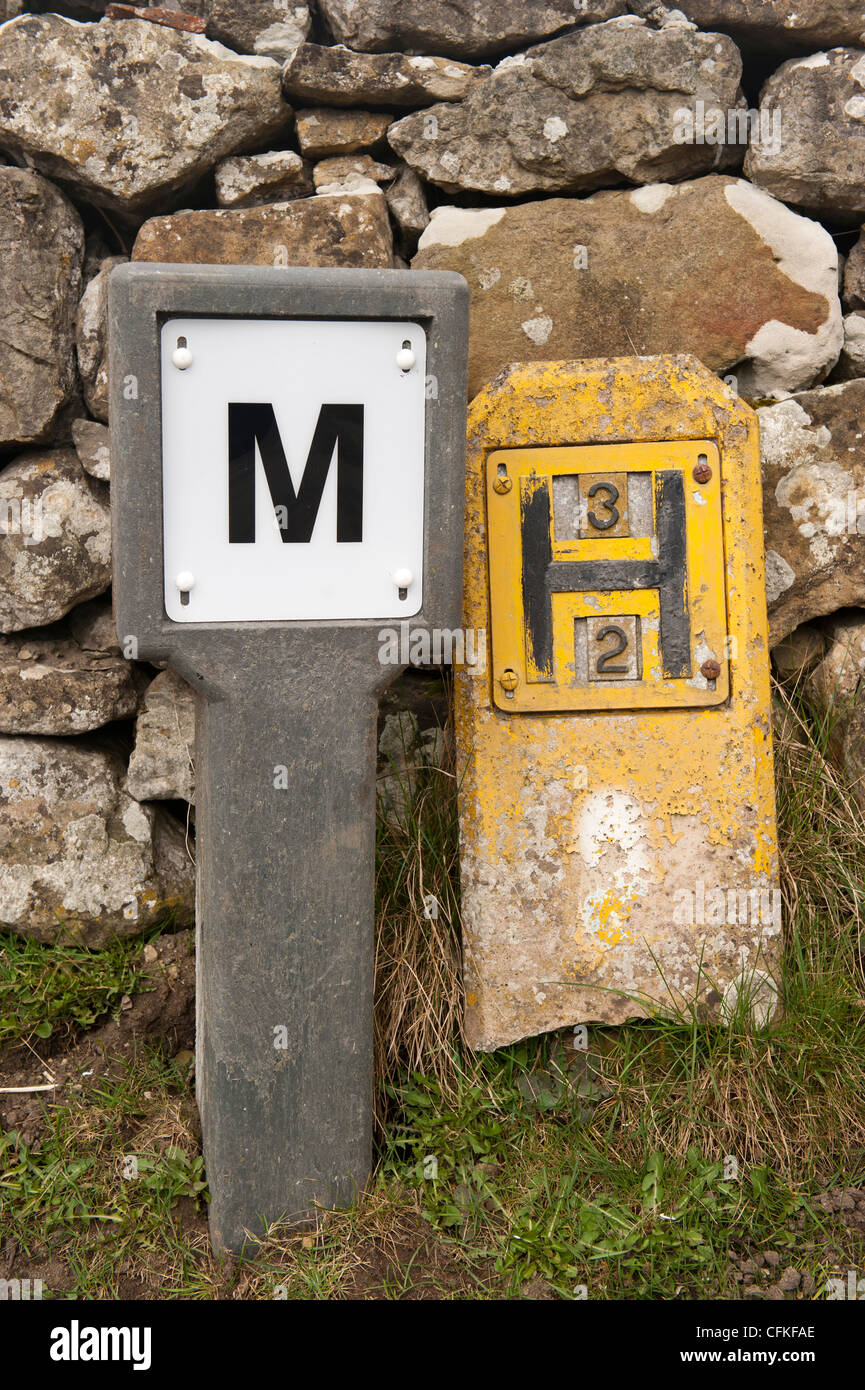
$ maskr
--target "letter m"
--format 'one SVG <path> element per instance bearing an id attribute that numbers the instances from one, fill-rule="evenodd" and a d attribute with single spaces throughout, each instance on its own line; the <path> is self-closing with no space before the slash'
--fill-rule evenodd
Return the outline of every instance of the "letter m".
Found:
<path id="1" fill-rule="evenodd" d="M 307 543 L 311 540 L 334 451 L 337 455 L 337 542 L 358 542 L 362 540 L 364 406 L 355 404 L 322 404 L 300 484 L 295 492 L 272 405 L 267 403 L 228 403 L 229 542 L 242 544 L 255 542 L 255 465 L 257 445 L 283 542 Z"/>

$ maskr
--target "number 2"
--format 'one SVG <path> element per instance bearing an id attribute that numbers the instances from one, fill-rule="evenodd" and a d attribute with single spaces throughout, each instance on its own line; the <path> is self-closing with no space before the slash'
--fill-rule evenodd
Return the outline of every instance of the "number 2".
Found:
<path id="1" fill-rule="evenodd" d="M 626 651 L 628 644 L 627 636 L 622 628 L 612 625 L 607 625 L 596 634 L 596 641 L 603 642 L 609 635 L 618 638 L 618 645 L 599 656 L 596 663 L 596 670 L 598 674 L 612 675 L 619 674 L 627 675 L 629 667 L 625 666 L 611 666 L 607 664 L 615 657 Z"/>

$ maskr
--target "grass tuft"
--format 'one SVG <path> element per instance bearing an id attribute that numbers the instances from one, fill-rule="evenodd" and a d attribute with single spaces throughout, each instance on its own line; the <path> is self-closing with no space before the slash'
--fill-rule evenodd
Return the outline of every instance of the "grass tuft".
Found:
<path id="1" fill-rule="evenodd" d="M 404 749 L 409 770 L 390 771 L 390 781 L 399 777 L 399 795 L 379 804 L 377 823 L 375 1001 L 375 1067 L 378 1122 L 384 1123 L 387 1091 L 407 1072 L 424 1071 L 435 1077 L 446 1093 L 453 1089 L 457 1059 L 462 1048 L 462 995 L 459 900 L 458 819 L 452 740 L 441 738 L 441 764 L 418 761 L 411 746 Z"/>
<path id="2" fill-rule="evenodd" d="M 89 1029 L 100 1016 L 117 1010 L 124 995 L 131 995 L 144 987 L 141 954 L 144 946 L 156 932 L 130 940 L 118 940 L 102 950 L 91 950 L 61 936 L 54 945 L 47 945 L 0 930 L 0 1045 L 19 1039 L 49 1038 L 60 1025 Z"/>

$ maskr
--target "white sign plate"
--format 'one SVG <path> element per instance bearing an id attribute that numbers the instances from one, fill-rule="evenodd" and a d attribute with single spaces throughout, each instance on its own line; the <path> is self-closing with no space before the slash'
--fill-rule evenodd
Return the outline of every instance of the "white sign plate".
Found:
<path id="1" fill-rule="evenodd" d="M 422 326 L 411 322 L 172 318 L 161 330 L 164 576 L 165 612 L 176 622 L 384 619 L 412 616 L 423 607 L 424 426 L 426 341 Z"/>

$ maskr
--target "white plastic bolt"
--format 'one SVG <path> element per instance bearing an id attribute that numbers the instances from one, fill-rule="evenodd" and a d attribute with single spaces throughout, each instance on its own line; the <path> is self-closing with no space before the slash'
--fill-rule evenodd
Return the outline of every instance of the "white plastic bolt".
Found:
<path id="1" fill-rule="evenodd" d="M 185 570 L 177 573 L 175 582 L 178 589 L 181 593 L 188 592 L 193 589 L 195 582 L 195 576 L 189 571 Z"/>
<path id="2" fill-rule="evenodd" d="M 407 568 L 401 568 L 394 572 L 393 577 L 394 583 L 398 589 L 408 589 L 412 584 L 414 577 L 412 571 Z"/>
<path id="3" fill-rule="evenodd" d="M 416 357 L 412 349 L 404 346 L 396 353 L 396 364 L 401 371 L 408 372 L 415 365 Z"/>
<path id="4" fill-rule="evenodd" d="M 188 346 L 178 346 L 172 354 L 172 361 L 174 366 L 180 370 L 186 370 L 192 363 L 193 359 L 192 354 Z"/>

